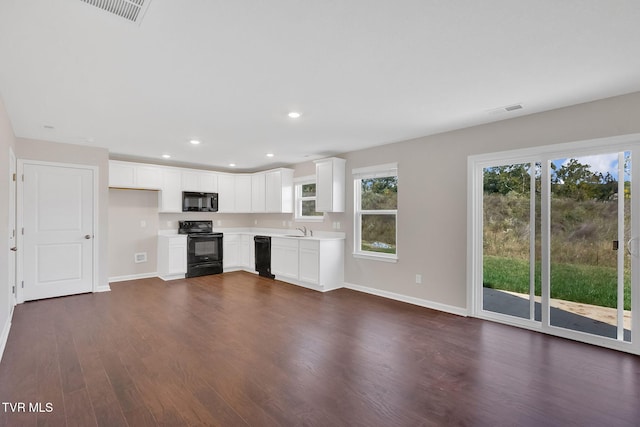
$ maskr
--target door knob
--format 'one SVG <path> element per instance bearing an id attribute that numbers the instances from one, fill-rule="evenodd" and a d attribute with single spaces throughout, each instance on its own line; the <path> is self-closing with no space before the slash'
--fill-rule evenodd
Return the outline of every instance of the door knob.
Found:
<path id="1" fill-rule="evenodd" d="M 91 239 L 91 235 L 88 234 L 83 237 L 86 239 Z"/>
<path id="2" fill-rule="evenodd" d="M 10 250 L 16 252 L 17 251 L 17 247 L 13 246 L 15 247 L 11 247 Z"/>

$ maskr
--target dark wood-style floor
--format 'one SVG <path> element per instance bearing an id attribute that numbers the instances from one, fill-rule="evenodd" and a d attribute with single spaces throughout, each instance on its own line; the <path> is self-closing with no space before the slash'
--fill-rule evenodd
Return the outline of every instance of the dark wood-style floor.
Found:
<path id="1" fill-rule="evenodd" d="M 324 294 L 240 272 L 171 282 L 149 279 L 112 284 L 111 293 L 83 295 L 26 303 L 16 307 L 11 332 L 0 368 L 0 401 L 9 402 L 41 403 L 43 412 L 13 412 L 0 407 L 0 425 L 138 426 L 157 425 L 283 426 L 313 425 L 330 426 L 563 425 L 595 426 L 636 425 L 640 422 L 640 358 L 633 356 L 476 319 L 464 318 L 343 289 Z"/>

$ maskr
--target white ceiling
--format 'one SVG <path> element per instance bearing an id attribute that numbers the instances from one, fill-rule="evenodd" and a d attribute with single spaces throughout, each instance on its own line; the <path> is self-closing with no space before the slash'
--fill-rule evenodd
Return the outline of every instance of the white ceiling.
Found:
<path id="1" fill-rule="evenodd" d="M 17 136 L 107 147 L 113 155 L 158 159 L 164 152 L 172 155 L 171 161 L 225 168 L 233 161 L 239 170 L 255 170 L 398 141 L 631 92 L 640 91 L 640 1 L 564 0 L 447 0 L 239 0 L 153 0 L 139 26 L 76 0 L 0 0 L 0 91 Z M 519 102 L 525 108 L 509 113 L 495 110 Z M 303 114 L 295 121 L 286 116 L 293 109 Z M 201 146 L 189 145 L 190 138 L 201 139 Z"/>

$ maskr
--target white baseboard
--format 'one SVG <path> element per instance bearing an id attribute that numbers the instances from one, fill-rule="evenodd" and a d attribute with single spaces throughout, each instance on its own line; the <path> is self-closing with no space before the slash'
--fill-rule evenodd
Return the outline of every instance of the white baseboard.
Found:
<path id="1" fill-rule="evenodd" d="M 9 333 L 11 326 L 12 321 L 13 309 L 12 308 L 11 312 L 7 318 L 2 330 L 2 332 L 0 336 L 0 362 L 2 359 L 3 355 L 9 335 Z"/>
<path id="2" fill-rule="evenodd" d="M 140 279 L 158 277 L 158 276 L 157 272 L 153 272 L 151 273 L 146 273 L 130 275 L 118 276 L 111 277 L 108 279 L 109 283 L 119 282 L 124 281 Z"/>
<path id="3" fill-rule="evenodd" d="M 465 317 L 469 314 L 467 309 L 448 305 L 413 297 L 363 286 L 353 284 L 344 282 L 344 286 L 345 288 L 383 297 L 420 306 L 423 307 L 453 314 Z"/>
<path id="4" fill-rule="evenodd" d="M 111 290 L 110 286 L 108 284 L 104 286 L 98 286 L 95 291 L 96 293 L 101 292 L 110 292 Z"/>

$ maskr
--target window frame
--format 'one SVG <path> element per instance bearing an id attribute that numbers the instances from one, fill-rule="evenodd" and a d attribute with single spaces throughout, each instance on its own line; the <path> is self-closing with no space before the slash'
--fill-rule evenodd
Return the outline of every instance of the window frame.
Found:
<path id="1" fill-rule="evenodd" d="M 323 222 L 325 217 L 325 212 L 321 212 L 323 215 L 313 216 L 302 216 L 302 202 L 312 200 L 317 202 L 317 184 L 315 175 L 311 175 L 309 176 L 301 177 L 294 179 L 294 222 Z M 304 197 L 302 195 L 302 186 L 308 184 L 316 184 L 316 195 L 311 197 L 310 196 Z"/>
<path id="2" fill-rule="evenodd" d="M 361 198 L 362 179 L 367 179 L 389 177 L 395 177 L 399 181 L 397 162 L 375 166 L 353 169 L 352 172 L 354 187 L 354 244 L 352 254 L 354 258 L 368 259 L 394 263 L 398 261 L 399 246 L 398 243 L 398 208 L 395 209 L 377 210 L 362 209 Z M 388 253 L 362 250 L 362 219 L 363 215 L 385 215 L 394 216 L 395 222 L 396 249 L 394 254 Z"/>

